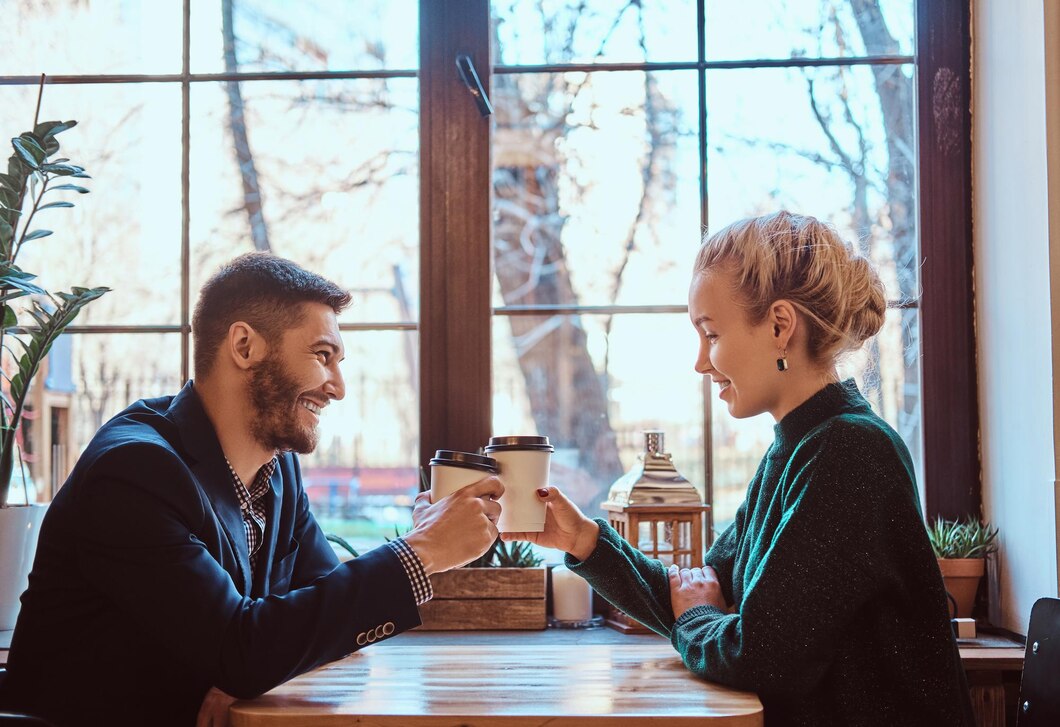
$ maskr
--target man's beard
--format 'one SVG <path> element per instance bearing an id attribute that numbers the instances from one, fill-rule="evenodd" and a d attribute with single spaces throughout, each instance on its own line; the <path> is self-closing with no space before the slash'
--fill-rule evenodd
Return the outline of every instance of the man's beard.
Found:
<path id="1" fill-rule="evenodd" d="M 251 404 L 255 413 L 251 423 L 251 433 L 257 441 L 265 447 L 281 452 L 292 451 L 302 454 L 308 454 L 315 450 L 319 437 L 317 430 L 300 424 L 298 408 L 302 406 L 298 400 L 302 392 L 300 386 L 289 374 L 278 357 L 270 354 L 252 370 L 249 383 Z"/>

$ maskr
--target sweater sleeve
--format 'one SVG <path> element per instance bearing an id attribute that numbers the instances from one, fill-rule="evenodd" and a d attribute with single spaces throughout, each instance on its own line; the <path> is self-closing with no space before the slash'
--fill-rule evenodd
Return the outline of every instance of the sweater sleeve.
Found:
<path id="1" fill-rule="evenodd" d="M 734 564 L 744 525 L 747 503 L 746 499 L 739 507 L 733 522 L 713 543 L 704 557 L 704 565 L 712 567 L 716 573 L 727 604 L 733 604 L 735 600 L 733 590 L 733 578 Z"/>
<path id="2" fill-rule="evenodd" d="M 883 589 L 897 569 L 887 554 L 887 525 L 896 508 L 909 507 L 910 480 L 892 446 L 855 426 L 836 426 L 823 433 L 813 454 L 793 456 L 786 483 L 780 483 L 785 505 L 781 523 L 771 538 L 752 544 L 757 551 L 750 560 L 759 564 L 747 582 L 739 612 L 730 615 L 705 605 L 688 610 L 677 620 L 670 639 L 690 670 L 703 677 L 738 688 L 753 689 L 764 697 L 788 698 L 811 691 L 832 664 L 839 639 L 860 609 Z"/>
<path id="3" fill-rule="evenodd" d="M 650 559 L 631 545 L 604 520 L 596 519 L 601 529 L 596 548 L 585 560 L 579 561 L 567 553 L 565 564 L 572 571 L 586 579 L 597 593 L 627 614 L 657 633 L 670 637 L 674 621 L 669 591 L 669 581 L 665 568 L 659 560 Z"/>

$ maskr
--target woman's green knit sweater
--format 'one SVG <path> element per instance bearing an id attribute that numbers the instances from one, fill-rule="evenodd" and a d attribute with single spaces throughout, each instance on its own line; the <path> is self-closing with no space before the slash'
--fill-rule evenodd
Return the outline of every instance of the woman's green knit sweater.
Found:
<path id="1" fill-rule="evenodd" d="M 710 606 L 695 606 L 674 622 L 666 570 L 659 561 L 646 558 L 601 520 L 598 547 L 581 563 L 567 555 L 567 566 L 587 579 L 599 594 L 655 631 L 668 637 L 690 670 L 701 677 L 760 695 L 766 725 L 974 725 L 965 677 L 950 625 L 943 582 L 924 529 L 909 452 L 897 433 L 872 412 L 852 381 L 827 386 L 782 419 L 775 427 L 775 440 L 763 459 L 731 526 L 713 543 L 704 560 L 717 571 L 726 600 L 736 608 L 733 614 Z"/>

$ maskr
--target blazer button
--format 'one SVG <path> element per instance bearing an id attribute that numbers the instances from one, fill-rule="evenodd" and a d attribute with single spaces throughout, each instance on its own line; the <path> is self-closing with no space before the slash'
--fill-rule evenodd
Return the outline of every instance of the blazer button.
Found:
<path id="1" fill-rule="evenodd" d="M 367 631 L 366 636 L 368 643 L 372 643 L 376 641 L 376 636 L 374 631 Z"/>
<path id="2" fill-rule="evenodd" d="M 384 638 L 385 634 L 384 627 L 382 626 L 377 626 L 374 632 L 376 639 L 380 639 Z"/>
<path id="3" fill-rule="evenodd" d="M 362 632 L 357 635 L 356 640 L 356 644 L 359 646 L 363 646 L 367 644 L 366 633 Z"/>
<path id="4" fill-rule="evenodd" d="M 395 630 L 395 626 L 393 622 L 387 622 L 383 627 L 383 632 L 385 636 L 389 636 L 393 634 Z"/>

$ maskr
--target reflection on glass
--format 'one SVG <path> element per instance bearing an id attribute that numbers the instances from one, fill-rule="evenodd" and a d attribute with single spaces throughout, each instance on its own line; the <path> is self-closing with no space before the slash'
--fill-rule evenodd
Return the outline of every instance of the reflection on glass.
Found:
<path id="1" fill-rule="evenodd" d="M 800 0 L 705 0 L 706 57 L 708 61 L 789 58 L 849 57 L 871 55 L 913 54 L 915 0 L 882 0 L 878 2 L 857 2 L 850 0 L 823 2 Z"/>
<path id="2" fill-rule="evenodd" d="M 191 192 L 192 291 L 196 291 L 219 266 L 236 255 L 256 249 L 269 250 L 328 277 L 354 294 L 354 304 L 343 315 L 341 321 L 404 321 L 418 318 L 418 140 L 417 81 L 408 79 L 373 79 L 348 81 L 277 81 L 240 83 L 242 111 L 248 146 L 232 144 L 233 104 L 224 84 L 197 84 L 192 86 Z"/>
<path id="3" fill-rule="evenodd" d="M 36 75 L 46 71 L 49 75 L 86 74 L 175 74 L 181 71 L 182 4 L 180 0 L 85 2 L 81 0 L 13 0 L 0 3 L 4 21 L 4 50 L 0 66 L 1 75 Z"/>
<path id="4" fill-rule="evenodd" d="M 699 165 L 696 126 L 697 81 L 695 72 L 646 72 L 542 74 L 494 76 L 493 96 L 497 110 L 493 144 L 494 250 L 498 303 L 510 305 L 549 304 L 684 304 L 691 261 L 700 239 Z"/>
<path id="5" fill-rule="evenodd" d="M 588 3 L 571 0 L 545 0 L 541 3 L 512 0 L 492 0 L 492 13 L 496 29 L 495 62 L 506 65 L 686 61 L 695 61 L 697 56 L 697 9 L 694 0 L 668 0 L 664 2 L 630 2 L 626 0 L 598 0 Z"/>
<path id="6" fill-rule="evenodd" d="M 411 0 L 300 0 L 296 5 L 284 0 L 192 0 L 191 18 L 192 32 L 191 66 L 194 73 L 212 73 L 237 70 L 244 72 L 379 70 L 384 69 L 415 69 L 418 65 L 418 1 Z M 238 69 L 226 63 L 223 52 L 226 27 L 232 33 Z"/>
<path id="7" fill-rule="evenodd" d="M 346 360 L 340 365 L 346 388 L 345 399 L 331 402 L 321 417 L 319 446 L 313 454 L 301 456 L 302 475 L 313 511 L 325 532 L 335 533 L 347 539 L 361 552 L 382 545 L 386 539 L 405 532 L 411 525 L 412 504 L 419 487 L 418 450 L 418 337 L 415 332 L 384 331 L 343 333 Z"/>
<path id="8" fill-rule="evenodd" d="M 693 371 L 697 342 L 695 333 L 684 314 L 654 314 L 613 316 L 495 316 L 493 326 L 493 432 L 547 435 L 556 448 L 551 465 L 551 480 L 588 513 L 598 516 L 611 484 L 635 462 L 637 454 L 643 451 L 643 429 L 663 429 L 677 469 L 703 492 L 703 411 L 700 376 Z"/>
<path id="9" fill-rule="evenodd" d="M 912 67 L 889 65 L 836 68 L 721 70 L 708 72 L 708 189 L 710 200 L 709 228 L 713 232 L 735 220 L 782 208 L 809 214 L 833 224 L 844 238 L 853 242 L 879 266 L 889 299 L 911 301 L 918 297 L 915 149 Z"/>
<path id="10" fill-rule="evenodd" d="M 50 290 L 68 290 L 72 285 L 112 287 L 113 291 L 82 311 L 76 324 L 179 324 L 181 196 L 180 181 L 180 88 L 173 84 L 46 85 L 40 111 L 40 120 L 77 120 L 77 126 L 60 134 L 61 155 L 86 168 L 92 179 L 76 180 L 91 193 L 48 191 L 45 202 L 67 200 L 76 205 L 73 209 L 46 209 L 37 214 L 32 227 L 53 230 L 54 235 L 28 242 L 18 255 L 21 268 L 39 274 L 41 283 Z M 0 126 L 8 139 L 32 128 L 37 96 L 37 87 L 14 87 L 0 92 Z M 8 143 L 3 163 L 12 150 Z"/>

